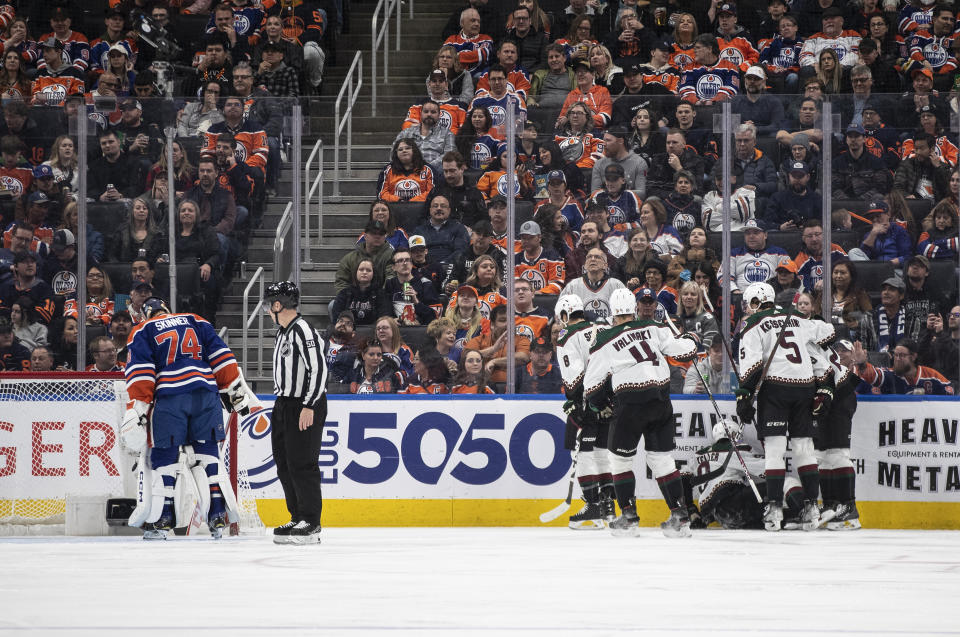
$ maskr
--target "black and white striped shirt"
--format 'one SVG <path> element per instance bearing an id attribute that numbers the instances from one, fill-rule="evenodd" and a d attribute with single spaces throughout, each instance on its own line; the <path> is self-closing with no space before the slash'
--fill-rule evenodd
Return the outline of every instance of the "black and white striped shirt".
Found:
<path id="1" fill-rule="evenodd" d="M 314 407 L 324 393 L 327 377 L 327 370 L 323 355 L 324 344 L 318 333 L 300 314 L 284 328 L 277 329 L 273 359 L 274 391 L 276 396 L 300 398 L 306 407 Z"/>

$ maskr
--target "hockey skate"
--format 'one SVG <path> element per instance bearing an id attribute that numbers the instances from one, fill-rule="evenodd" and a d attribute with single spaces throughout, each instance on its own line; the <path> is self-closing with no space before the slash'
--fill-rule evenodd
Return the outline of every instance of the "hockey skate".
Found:
<path id="1" fill-rule="evenodd" d="M 569 528 L 576 530 L 600 530 L 604 529 L 604 516 L 601 503 L 585 503 L 583 508 L 576 514 L 570 516 L 568 524 Z"/>
<path id="2" fill-rule="evenodd" d="M 286 544 L 291 543 L 289 538 L 291 530 L 298 524 L 299 520 L 291 520 L 286 523 L 275 528 L 273 532 L 273 541 L 277 544 Z"/>
<path id="3" fill-rule="evenodd" d="M 805 501 L 803 510 L 800 516 L 801 529 L 805 531 L 812 531 L 817 529 L 820 524 L 820 510 L 816 503 L 808 500 Z"/>
<path id="4" fill-rule="evenodd" d="M 855 501 L 838 504 L 835 510 L 835 516 L 827 523 L 826 528 L 832 531 L 847 531 L 860 529 L 861 525 L 858 512 Z"/>
<path id="5" fill-rule="evenodd" d="M 782 506 L 778 503 L 769 501 L 765 503 L 763 519 L 765 531 L 776 532 L 781 531 L 781 526 L 783 519 L 783 513 Z"/>
<path id="6" fill-rule="evenodd" d="M 207 524 L 213 538 L 216 539 L 221 539 L 223 534 L 223 530 L 228 524 L 227 515 L 222 498 L 213 498 L 210 505 Z"/>
<path id="7" fill-rule="evenodd" d="M 611 495 L 602 494 L 601 499 L 599 504 L 603 520 L 608 524 L 616 519 L 615 499 Z"/>
<path id="8" fill-rule="evenodd" d="M 614 536 L 621 537 L 627 537 L 639 535 L 639 519 L 635 507 L 629 506 L 622 509 L 622 514 L 609 524 L 610 531 Z"/>
<path id="9" fill-rule="evenodd" d="M 320 524 L 315 524 L 304 521 L 300 521 L 290 530 L 288 538 L 288 543 L 301 545 L 312 544 L 319 544 L 321 528 Z"/>
<path id="10" fill-rule="evenodd" d="M 680 507 L 672 510 L 669 518 L 660 525 L 662 531 L 665 536 L 670 538 L 685 537 L 692 537 L 691 525 L 691 521 L 688 515 L 686 507 Z"/>
<path id="11" fill-rule="evenodd" d="M 173 504 L 165 502 L 160 517 L 156 522 L 150 523 L 146 523 L 141 527 L 143 531 L 143 540 L 166 540 L 169 533 L 173 528 L 174 524 L 174 517 Z"/>
<path id="12" fill-rule="evenodd" d="M 823 506 L 820 509 L 820 517 L 819 528 L 826 528 L 828 522 L 834 519 L 837 514 L 837 508 L 841 504 L 838 502 L 824 502 Z"/>

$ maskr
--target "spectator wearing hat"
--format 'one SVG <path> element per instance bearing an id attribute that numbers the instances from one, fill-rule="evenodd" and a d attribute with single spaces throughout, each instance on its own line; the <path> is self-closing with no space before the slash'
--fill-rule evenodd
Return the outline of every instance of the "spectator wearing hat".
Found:
<path id="1" fill-rule="evenodd" d="M 130 67 L 130 62 L 137 48 L 126 40 L 120 40 L 109 46 L 106 53 L 106 63 L 103 68 L 103 72 L 109 72 L 119 79 L 119 87 L 115 89 L 118 95 L 129 95 L 133 93 L 133 88 L 135 84 L 136 74 Z"/>
<path id="2" fill-rule="evenodd" d="M 800 59 L 801 72 L 805 77 L 817 73 L 820 54 L 824 49 L 833 49 L 838 55 L 841 66 L 851 68 L 858 62 L 857 48 L 861 35 L 856 31 L 844 29 L 844 13 L 838 6 L 829 6 L 821 13 L 821 31 L 815 33 L 806 39 L 801 50 Z"/>
<path id="3" fill-rule="evenodd" d="M 515 256 L 514 276 L 531 281 L 536 294 L 559 294 L 563 287 L 565 276 L 565 269 L 564 262 L 556 252 L 541 245 L 542 238 L 539 225 L 533 221 L 527 221 L 522 224 L 518 233 L 522 249 Z"/>
<path id="4" fill-rule="evenodd" d="M 805 220 L 800 228 L 803 247 L 793 261 L 797 267 L 797 272 L 803 283 L 803 290 L 812 293 L 822 288 L 823 268 L 823 232 L 822 221 L 818 217 Z M 847 258 L 847 254 L 842 247 L 835 243 L 831 243 L 831 263 L 837 263 Z"/>
<path id="5" fill-rule="evenodd" d="M 343 310 L 324 334 L 325 349 L 324 355 L 328 368 L 332 374 L 337 372 L 333 365 L 340 355 L 351 356 L 356 354 L 357 336 L 355 329 L 355 318 L 353 312 L 349 310 Z M 341 383 L 343 378 L 335 376 Z"/>
<path id="6" fill-rule="evenodd" d="M 598 128 L 603 129 L 610 123 L 612 116 L 612 101 L 609 90 L 595 84 L 595 75 L 588 61 L 578 61 L 574 67 L 575 78 L 577 86 L 570 92 L 565 100 L 556 123 L 556 128 L 561 128 L 567 123 L 567 112 L 574 103 L 582 102 L 589 106 L 593 115 L 593 125 Z"/>
<path id="7" fill-rule="evenodd" d="M 351 284 L 360 259 L 370 259 L 373 263 L 373 286 L 381 289 L 386 279 L 393 274 L 392 263 L 393 248 L 386 240 L 387 226 L 382 222 L 371 219 L 367 223 L 365 230 L 365 241 L 346 254 L 340 260 L 335 278 L 335 291 L 340 292 Z"/>
<path id="8" fill-rule="evenodd" d="M 67 229 L 60 229 L 55 232 L 51 246 L 51 255 L 44 259 L 40 271 L 41 278 L 52 286 L 57 294 L 63 296 L 68 296 L 75 293 L 77 286 L 76 280 L 78 269 L 78 258 L 75 234 Z"/>
<path id="9" fill-rule="evenodd" d="M 429 251 L 425 239 L 422 235 L 410 235 L 409 240 L 409 246 L 412 259 L 414 276 L 430 281 L 436 295 L 445 294 L 444 285 L 453 281 L 458 285 L 460 280 L 453 280 L 448 274 L 446 265 L 438 262 L 432 263 L 428 260 Z"/>
<path id="10" fill-rule="evenodd" d="M 279 97 L 298 98 L 300 93 L 298 72 L 295 67 L 287 64 L 285 60 L 292 44 L 282 39 L 276 42 L 268 41 L 258 45 L 259 61 L 254 78 L 254 85 L 263 86 L 271 96 Z M 270 16 L 273 19 L 279 21 L 279 17 Z"/>
<path id="11" fill-rule="evenodd" d="M 489 218 L 486 202 L 481 192 L 465 178 L 466 162 L 463 156 L 457 151 L 450 151 L 443 155 L 440 163 L 443 179 L 436 184 L 427 199 L 431 199 L 437 195 L 446 196 L 452 205 L 451 217 L 465 225 L 471 227 L 476 223 Z"/>
<path id="12" fill-rule="evenodd" d="M 184 96 L 199 96 L 201 87 L 205 86 L 210 82 L 218 82 L 224 90 L 223 96 L 232 91 L 231 73 L 232 65 L 228 52 L 230 45 L 228 38 L 221 32 L 214 32 L 206 35 L 201 42 L 203 53 L 196 66 L 196 71 L 194 75 L 187 74 L 183 87 Z"/>
<path id="13" fill-rule="evenodd" d="M 853 351 L 854 371 L 864 382 L 872 387 L 872 394 L 954 395 L 954 388 L 938 370 L 921 365 L 917 362 L 919 346 L 914 338 L 902 338 L 895 345 L 891 344 L 889 351 L 892 358 L 892 367 L 881 367 L 870 364 L 867 359 L 867 348 L 859 342 L 855 343 Z"/>
<path id="14" fill-rule="evenodd" d="M 613 126 L 604 133 L 603 138 L 604 142 L 603 157 L 597 160 L 592 169 L 591 189 L 595 191 L 603 186 L 608 166 L 619 166 L 623 174 L 626 189 L 632 191 L 641 199 L 645 198 L 648 166 L 646 161 L 627 147 L 628 130 L 622 126 Z"/>
<path id="15" fill-rule="evenodd" d="M 950 109 L 938 91 L 934 90 L 934 76 L 932 71 L 926 67 L 920 66 L 912 70 L 909 75 L 911 79 L 912 91 L 908 91 L 902 94 L 898 101 L 896 120 L 899 128 L 910 129 L 916 128 L 920 125 L 919 117 L 923 107 L 928 106 L 932 108 L 936 114 L 939 122 L 948 122 L 950 115 Z"/>
<path id="16" fill-rule="evenodd" d="M 529 352 L 530 361 L 525 365 L 518 365 L 515 377 L 515 391 L 519 394 L 557 394 L 562 393 L 562 379 L 559 368 L 552 363 L 554 347 L 548 339 L 541 337 L 535 340 L 531 346 Z"/>
<path id="17" fill-rule="evenodd" d="M 759 64 L 759 53 L 750 41 L 747 29 L 737 23 L 738 19 L 737 5 L 732 2 L 722 2 L 715 8 L 717 26 L 714 33 L 718 41 L 720 59 L 728 60 L 737 66 L 741 71 L 745 71 L 752 65 Z"/>
<path id="18" fill-rule="evenodd" d="M 906 263 L 904 270 L 904 279 L 905 285 L 903 302 L 907 315 L 907 332 L 912 338 L 923 339 L 930 326 L 930 316 L 936 316 L 942 320 L 949 310 L 951 304 L 940 288 L 929 280 L 930 270 L 930 261 L 922 255 L 913 255 Z"/>
<path id="19" fill-rule="evenodd" d="M 33 188 L 35 192 L 41 192 L 46 195 L 51 204 L 50 212 L 48 216 L 52 219 L 59 219 L 66 202 L 66 194 L 63 190 L 60 183 L 56 180 L 53 169 L 49 164 L 41 164 L 32 167 Z"/>
<path id="20" fill-rule="evenodd" d="M 733 113 L 739 114 L 741 122 L 754 124 L 758 134 L 766 137 L 771 136 L 783 125 L 784 113 L 783 105 L 779 98 L 766 93 L 767 76 L 763 68 L 757 64 L 748 68 L 744 75 L 744 90 L 733 98 L 731 109 Z"/>
<path id="21" fill-rule="evenodd" d="M 942 315 L 929 315 L 924 336 L 920 339 L 918 361 L 925 365 L 931 366 L 939 370 L 950 382 L 952 386 L 956 388 L 960 382 L 960 373 L 958 369 L 958 347 L 960 347 L 960 306 L 955 305 L 948 311 L 946 329 Z"/>
<path id="22" fill-rule="evenodd" d="M 655 310 L 655 319 L 661 321 L 666 320 L 668 316 L 675 316 L 679 308 L 679 294 L 674 288 L 666 284 L 667 274 L 667 265 L 660 259 L 647 262 L 644 273 L 644 288 L 636 292 L 637 300 L 641 300 L 645 290 L 651 290 L 657 302 Z"/>
<path id="23" fill-rule="evenodd" d="M 425 239 L 428 250 L 428 262 L 433 263 L 448 263 L 454 254 L 467 248 L 469 244 L 469 234 L 465 226 L 459 222 L 451 219 L 452 210 L 451 201 L 445 195 L 439 194 L 428 201 L 428 217 L 427 221 L 416 227 L 413 233 L 421 236 Z"/>
<path id="24" fill-rule="evenodd" d="M 850 250 L 850 259 L 857 260 L 887 261 L 898 267 L 902 267 L 913 253 L 910 236 L 905 228 L 893 220 L 889 206 L 885 201 L 880 200 L 869 203 L 867 214 L 873 221 L 870 231 L 866 234 L 858 248 Z"/>
<path id="25" fill-rule="evenodd" d="M 48 252 L 47 247 L 52 240 L 54 230 L 50 221 L 52 201 L 44 192 L 35 191 L 26 196 L 26 202 L 24 206 L 23 224 L 31 226 L 34 237 L 47 244 L 43 246 L 35 245 L 29 249 L 37 252 L 39 256 L 44 257 Z M 6 229 L 10 230 L 14 227 L 10 226 Z M 5 244 L 7 243 L 5 232 Z"/>
<path id="26" fill-rule="evenodd" d="M 505 39 L 514 42 L 518 49 L 518 59 L 519 65 L 533 73 L 546 67 L 546 49 L 550 41 L 549 36 L 543 29 L 538 29 L 529 7 L 525 6 L 517 6 L 511 15 L 512 19 L 512 25 L 506 31 Z"/>
<path id="27" fill-rule="evenodd" d="M 952 89 L 955 72 L 958 67 L 958 61 L 954 54 L 954 45 L 956 17 L 952 8 L 946 5 L 940 5 L 933 8 L 929 24 L 918 29 L 908 41 L 908 58 L 903 70 L 909 72 L 921 66 L 930 70 L 934 76 L 934 87 L 941 91 L 948 91 Z"/>
<path id="28" fill-rule="evenodd" d="M 145 174 L 149 172 L 155 162 L 159 160 L 164 145 L 160 128 L 155 124 L 147 124 L 143 118 L 143 104 L 137 99 L 128 97 L 120 100 L 119 107 L 121 114 L 121 120 L 113 129 L 121 140 L 121 148 L 129 159 L 138 163 Z"/>
<path id="29" fill-rule="evenodd" d="M 905 284 L 900 277 L 892 276 L 883 281 L 881 286 L 880 305 L 871 312 L 864 314 L 860 322 L 859 331 L 860 340 L 866 350 L 873 352 L 892 352 L 898 341 L 902 338 L 909 336 L 906 307 L 902 303 L 905 292 Z"/>
<path id="30" fill-rule="evenodd" d="M 640 219 L 641 197 L 634 191 L 627 189 L 624 167 L 617 163 L 609 163 L 604 170 L 600 188 L 592 192 L 588 202 L 602 205 L 609 213 L 608 223 L 616 230 L 622 232 L 626 231 L 632 224 Z"/>
<path id="31" fill-rule="evenodd" d="M 565 171 L 553 169 L 546 174 L 546 189 L 547 197 L 539 202 L 535 208 L 535 215 L 545 204 L 551 204 L 559 210 L 566 220 L 566 224 L 570 230 L 577 231 L 583 222 L 583 211 L 579 202 L 568 188 L 567 183 L 567 177 Z"/>
<path id="32" fill-rule="evenodd" d="M 392 259 L 394 276 L 387 279 L 384 286 L 386 296 L 391 305 L 391 311 L 387 316 L 393 316 L 402 325 L 426 325 L 436 317 L 433 307 L 442 307 L 430 280 L 414 275 L 412 258 L 409 248 L 402 247 L 395 250 Z"/>
<path id="33" fill-rule="evenodd" d="M 485 255 L 494 259 L 498 268 L 498 274 L 501 278 L 506 271 L 506 260 L 505 253 L 493 242 L 494 232 L 492 225 L 486 219 L 476 222 L 471 228 L 470 243 L 468 247 L 454 254 L 450 260 L 451 267 L 449 277 L 452 282 L 465 282 L 472 270 L 473 264 L 476 260 Z M 448 289 L 448 293 L 454 291 Z"/>
<path id="34" fill-rule="evenodd" d="M 31 100 L 33 105 L 64 106 L 66 95 L 83 95 L 85 87 L 83 77 L 85 70 L 80 70 L 76 65 L 72 65 L 64 60 L 64 44 L 59 40 L 51 36 L 44 39 L 39 43 L 42 54 L 42 60 L 38 66 L 40 70 L 33 83 Z M 87 65 L 85 59 L 82 64 Z"/>
<path id="35" fill-rule="evenodd" d="M 774 93 L 793 94 L 799 92 L 799 60 L 804 40 L 798 36 L 799 20 L 793 15 L 781 15 L 773 25 L 777 33 L 758 38 L 767 40 L 759 52 L 759 64 L 766 72 L 768 81 Z M 784 0 L 769 0 L 768 11 L 786 6 Z"/>
<path id="36" fill-rule="evenodd" d="M 650 91 L 644 81 L 644 70 L 638 62 L 624 66 L 623 74 L 624 89 L 616 96 L 613 105 L 611 124 L 616 125 L 631 127 L 637 111 L 641 109 L 650 109 L 652 103 Z M 656 129 L 656 122 L 652 128 Z"/>
<path id="37" fill-rule="evenodd" d="M 89 67 L 90 53 L 90 46 L 88 38 L 82 33 L 72 30 L 72 19 L 67 8 L 59 5 L 53 9 L 49 18 L 52 31 L 41 36 L 40 40 L 43 47 L 48 47 L 51 40 L 59 43 L 59 50 L 64 51 L 70 61 L 68 65 L 76 70 L 76 77 L 82 79 Z M 37 66 L 42 72 L 50 66 L 49 60 L 45 57 Z"/>
<path id="38" fill-rule="evenodd" d="M 822 197 L 810 185 L 810 168 L 804 161 L 795 161 L 790 164 L 788 175 L 788 187 L 773 194 L 767 202 L 762 215 L 758 220 L 764 229 L 787 231 L 799 229 L 807 220 L 814 219 L 819 220 L 822 215 Z"/>
<path id="39" fill-rule="evenodd" d="M 126 307 L 128 312 L 134 325 L 138 325 L 144 322 L 146 319 L 143 312 L 143 305 L 146 300 L 155 295 L 164 298 L 164 294 L 148 282 L 134 278 L 132 288 L 130 292 L 130 304 Z M 146 268 L 148 266 L 141 262 L 135 261 L 131 266 L 131 270 L 140 267 Z M 149 263 L 149 271 L 152 277 L 154 270 L 153 263 Z"/>
<path id="40" fill-rule="evenodd" d="M 810 183 L 814 185 L 815 191 L 819 183 L 819 175 L 821 171 L 821 160 L 818 150 L 819 146 L 811 141 L 810 137 L 803 133 L 787 134 L 784 139 L 789 140 L 788 147 L 790 153 L 785 155 L 778 171 L 778 190 L 783 190 L 789 188 L 789 174 L 794 163 L 799 162 L 805 163 L 810 177 Z M 801 109 L 809 108 L 813 100 L 805 99 L 801 103 Z"/>
<path id="41" fill-rule="evenodd" d="M 938 199 L 937 195 L 944 195 L 935 191 L 935 186 L 947 183 L 950 178 L 951 168 L 937 153 L 937 139 L 927 131 L 913 136 L 913 154 L 901 160 L 894 175 L 893 187 L 898 190 L 908 199 L 924 199 L 932 202 Z"/>
<path id="42" fill-rule="evenodd" d="M 791 305 L 796 294 L 802 290 L 802 281 L 797 272 L 798 270 L 797 265 L 792 259 L 781 263 L 776 267 L 774 275 L 766 281 L 774 290 L 776 303 L 787 305 Z"/>
<path id="43" fill-rule="evenodd" d="M 25 251 L 15 253 L 14 262 L 13 278 L 0 286 L 0 316 L 9 316 L 10 310 L 14 302 L 22 296 L 27 296 L 32 300 L 39 319 L 47 326 L 52 321 L 55 309 L 54 293 L 50 285 L 38 277 L 38 258 L 36 253 Z"/>
<path id="44" fill-rule="evenodd" d="M 846 148 L 832 161 L 833 177 L 833 198 L 838 199 L 880 199 L 889 192 L 892 182 L 891 174 L 880 158 L 866 150 L 865 141 L 865 129 L 860 125 L 851 125 L 846 128 L 844 137 Z"/>
<path id="45" fill-rule="evenodd" d="M 767 281 L 779 265 L 791 259 L 785 250 L 779 246 L 767 245 L 767 233 L 755 219 L 749 219 L 743 225 L 743 246 L 732 247 L 729 268 L 735 276 L 731 290 L 736 294 L 742 293 L 751 283 Z M 722 279 L 727 279 L 726 273 L 722 273 Z"/>
<path id="46" fill-rule="evenodd" d="M 883 120 L 887 117 L 882 104 L 876 100 L 871 100 L 864 105 L 861 112 L 863 126 L 865 133 L 864 143 L 867 151 L 880 158 L 891 171 L 896 170 L 900 160 L 898 149 L 900 142 L 898 131 L 886 125 Z"/>
<path id="47" fill-rule="evenodd" d="M 23 371 L 30 371 L 30 351 L 15 337 L 12 322 L 6 317 L 0 316 L 0 372 Z"/>

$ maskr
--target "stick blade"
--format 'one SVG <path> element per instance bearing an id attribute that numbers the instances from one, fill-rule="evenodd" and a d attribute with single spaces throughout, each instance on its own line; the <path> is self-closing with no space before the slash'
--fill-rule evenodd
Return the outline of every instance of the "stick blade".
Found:
<path id="1" fill-rule="evenodd" d="M 565 501 L 553 509 L 544 513 L 539 516 L 541 523 L 548 523 L 556 519 L 568 511 L 571 505 L 570 501 Z"/>

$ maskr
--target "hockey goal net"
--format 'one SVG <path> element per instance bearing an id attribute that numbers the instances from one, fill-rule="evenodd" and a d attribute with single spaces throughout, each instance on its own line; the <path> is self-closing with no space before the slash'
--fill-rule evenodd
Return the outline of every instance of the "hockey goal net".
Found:
<path id="1" fill-rule="evenodd" d="M 67 522 L 68 500 L 72 498 L 103 502 L 103 516 L 106 517 L 106 501 L 110 498 L 133 498 L 136 494 L 134 467 L 137 457 L 120 448 L 119 433 L 127 399 L 123 373 L 52 373 L 0 373 L 0 535 L 57 535 L 69 531 Z M 242 520 L 231 531 L 261 533 L 263 525 L 257 513 L 256 502 L 238 457 L 242 451 L 237 442 L 237 419 L 225 416 L 228 434 L 221 454 L 238 497 Z"/>

